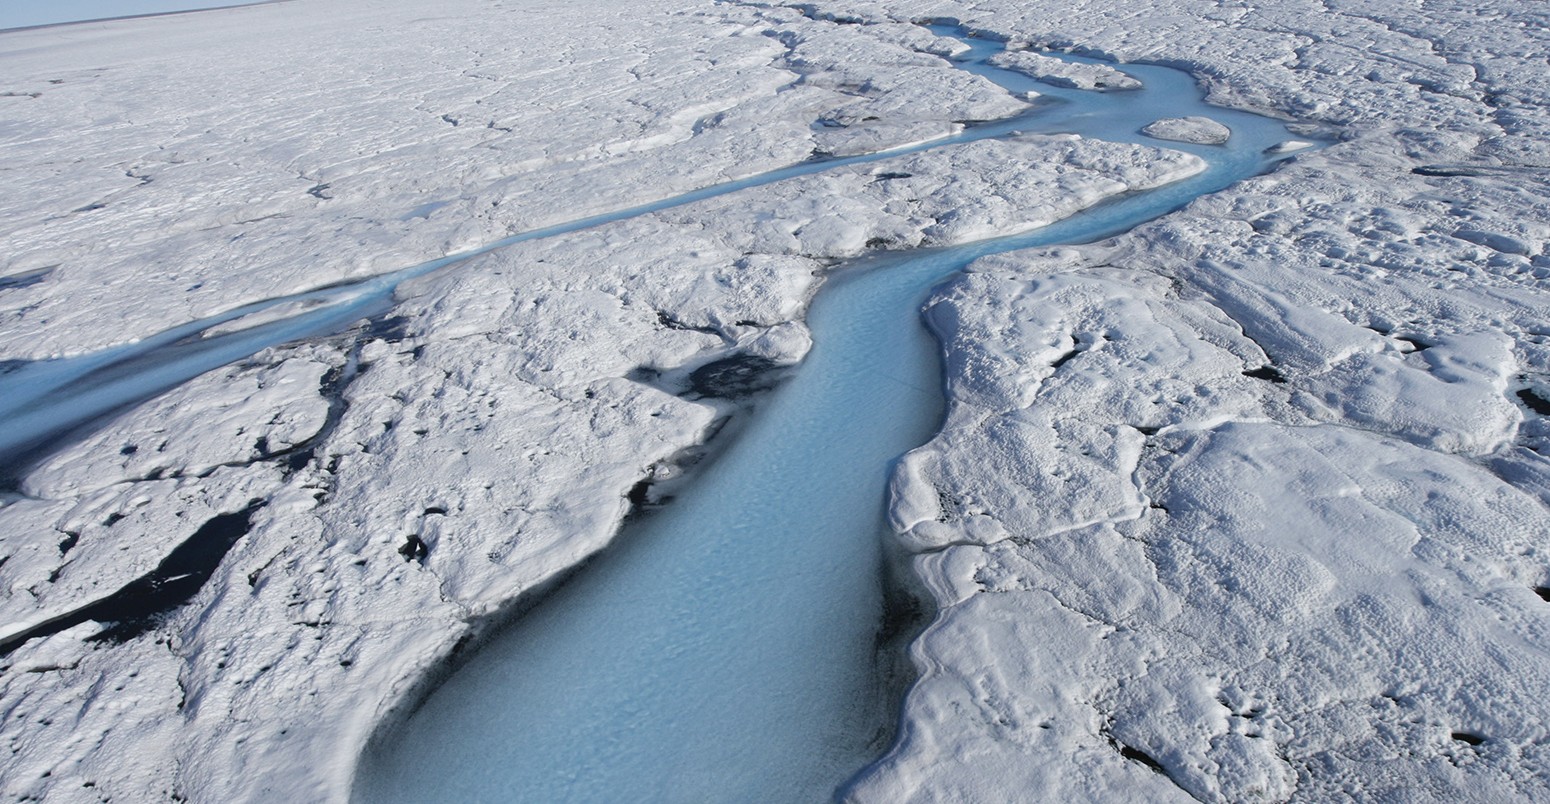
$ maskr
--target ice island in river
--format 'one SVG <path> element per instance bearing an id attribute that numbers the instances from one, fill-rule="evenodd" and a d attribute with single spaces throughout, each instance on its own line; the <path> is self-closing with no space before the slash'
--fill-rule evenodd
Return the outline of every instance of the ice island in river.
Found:
<path id="1" fill-rule="evenodd" d="M 653 0 L 631 6 L 302 0 L 278 5 L 0 34 L 0 148 L 6 153 L 0 224 L 0 439 L 8 482 L 0 526 L 0 784 L 9 797 L 60 800 L 377 800 L 387 788 L 457 799 L 811 800 L 840 792 L 853 801 L 1501 799 L 1542 797 L 1550 784 L 1546 618 L 1550 613 L 1550 333 L 1546 19 L 1516 4 L 1118 2 L 826 2 L 785 5 Z M 526 762 L 558 776 L 522 793 L 499 776 Z M 469 679 L 514 679 L 510 713 Z M 930 617 L 912 629 L 896 604 L 913 588 Z M 664 648 L 671 661 L 608 646 L 624 636 Z"/>

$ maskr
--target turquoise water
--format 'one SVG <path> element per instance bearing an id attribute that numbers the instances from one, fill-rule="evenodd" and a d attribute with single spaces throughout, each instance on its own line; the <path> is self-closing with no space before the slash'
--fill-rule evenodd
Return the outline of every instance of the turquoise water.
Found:
<path id="1" fill-rule="evenodd" d="M 1278 122 L 1206 105 L 1189 75 L 1163 67 L 1126 65 L 1146 89 L 1103 94 L 1056 90 L 980 63 L 999 46 L 979 40 L 962 66 L 1017 91 L 1033 89 L 1066 101 L 1041 114 L 996 126 L 1003 131 L 1071 131 L 1114 141 L 1151 142 L 1136 130 L 1162 116 L 1209 115 L 1235 132 L 1228 146 L 1179 146 L 1211 161 L 1207 173 L 1151 192 L 1132 195 L 1029 234 L 944 249 L 871 258 L 841 269 L 815 300 L 808 319 L 816 346 L 792 379 L 766 399 L 726 452 L 667 507 L 624 527 L 615 546 L 485 646 L 427 699 L 419 711 L 364 759 L 357 777 L 357 798 L 370 802 L 619 802 L 632 801 L 751 802 L 824 800 L 882 751 L 897 704 L 879 678 L 878 643 L 883 621 L 884 492 L 888 470 L 899 455 L 929 439 L 943 414 L 937 349 L 919 322 L 919 308 L 935 284 L 980 256 L 1027 246 L 1088 241 L 1121 232 L 1273 165 L 1262 150 L 1291 137 Z"/>
<path id="2" fill-rule="evenodd" d="M 1021 75 L 984 66 L 983 60 L 999 50 L 998 43 L 968 39 L 974 49 L 960 66 L 1018 92 L 1034 90 L 1063 102 L 1024 116 L 977 125 L 955 136 L 872 154 L 807 162 L 640 205 L 512 235 L 476 248 L 434 259 L 385 275 L 249 304 L 127 344 L 84 355 L 9 365 L 0 362 L 0 487 L 15 481 L 35 457 L 58 448 L 61 442 L 118 412 L 214 369 L 274 345 L 336 332 L 363 318 L 382 314 L 391 308 L 394 290 L 401 282 L 439 270 L 454 268 L 472 258 L 522 242 L 552 237 L 841 166 L 863 164 L 951 144 L 1002 136 L 1017 131 L 1077 132 L 1109 141 L 1157 143 L 1139 134 L 1138 127 L 1161 117 L 1206 113 L 1234 128 L 1235 138 L 1226 148 L 1169 144 L 1213 160 L 1212 172 L 1181 185 L 1153 192 L 1156 210 L 1138 212 L 1105 224 L 1119 230 L 1264 168 L 1266 161 L 1257 149 L 1287 137 L 1281 124 L 1258 116 L 1207 106 L 1188 74 L 1157 66 L 1127 65 L 1125 69 L 1148 83 L 1145 90 L 1105 94 L 1053 88 Z M 244 328 L 232 323 L 283 304 L 296 304 L 304 312 Z M 1019 246 L 1017 242 L 984 244 L 996 251 Z M 224 326 L 230 331 L 206 337 L 208 329 Z M 965 247 L 960 253 L 974 256 L 976 247 Z"/>
<path id="3" fill-rule="evenodd" d="M 383 314 L 391 308 L 394 290 L 402 281 L 458 266 L 472 258 L 522 242 L 560 236 L 585 229 L 840 166 L 864 164 L 946 145 L 1001 136 L 1020 130 L 1077 131 L 1116 141 L 1146 141 L 1136 132 L 1136 119 L 1186 113 L 1172 108 L 1171 98 L 1199 97 L 1187 75 L 1162 68 L 1137 68 L 1138 76 L 1157 79 L 1160 89 L 1123 93 L 1128 114 L 1104 113 L 1118 99 L 1047 87 L 1020 75 L 983 67 L 979 62 L 999 46 L 977 40 L 972 60 L 962 65 L 1019 91 L 1035 88 L 1067 102 L 1034 114 L 978 125 L 955 136 L 871 154 L 806 162 L 644 204 L 511 235 L 473 249 L 440 257 L 385 275 L 250 304 L 179 326 L 139 341 L 80 356 L 0 366 L 0 487 L 15 481 L 33 459 L 59 447 L 60 441 L 102 422 L 105 417 L 150 398 L 206 372 L 278 344 L 336 332 L 363 318 Z M 261 314 L 283 304 L 297 305 L 303 312 L 244 328 L 239 325 L 245 316 Z M 1226 113 L 1251 127 L 1279 126 L 1249 114 Z M 206 331 L 223 325 L 228 331 L 210 337 Z M 1221 156 L 1218 149 L 1189 149 Z M 407 217 L 420 213 L 418 208 L 405 211 Z"/>
<path id="4" fill-rule="evenodd" d="M 212 9 L 254 4 L 263 0 L 9 0 L 0 7 L 0 30 L 35 26 Z"/>
<path id="5" fill-rule="evenodd" d="M 127 345 L 73 358 L 0 366 L 0 465 L 13 481 L 28 462 L 110 415 L 203 373 L 278 343 L 332 333 L 389 310 L 398 283 L 522 241 L 551 237 L 788 178 L 1017 131 L 1075 132 L 1107 140 L 1152 143 L 1137 130 L 1158 117 L 1200 114 L 1217 118 L 1235 131 L 1227 147 L 1171 145 L 1209 159 L 1210 171 L 1185 181 L 1116 201 L 1032 233 L 951 248 L 869 258 L 839 269 L 809 311 L 815 349 L 789 382 L 765 399 L 734 442 L 667 507 L 626 526 L 615 545 L 542 604 L 483 648 L 362 765 L 356 783 L 365 801 L 805 801 L 825 798 L 885 748 L 896 706 L 878 673 L 883 604 L 884 488 L 889 467 L 900 454 L 928 439 L 942 416 L 937 347 L 919 324 L 918 308 L 934 285 L 979 256 L 1017 248 L 1111 236 L 1272 165 L 1262 150 L 1290 136 L 1278 122 L 1204 105 L 1190 76 L 1161 66 L 1126 65 L 1146 89 L 1103 94 L 1057 89 L 982 64 L 999 45 L 972 40 L 973 50 L 960 66 L 1019 92 L 1034 90 L 1062 101 L 1021 117 L 979 125 L 958 136 L 879 154 L 807 163 L 511 237 L 376 278 L 246 306 Z M 209 330 L 295 303 L 301 313 L 217 334 Z"/>

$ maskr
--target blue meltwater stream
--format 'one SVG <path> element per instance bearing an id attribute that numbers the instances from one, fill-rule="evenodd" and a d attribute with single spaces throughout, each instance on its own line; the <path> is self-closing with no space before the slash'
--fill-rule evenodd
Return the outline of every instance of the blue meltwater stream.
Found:
<path id="1" fill-rule="evenodd" d="M 1018 130 L 1074 132 L 1111 141 L 1150 142 L 1137 129 L 1159 118 L 1202 114 L 1227 124 L 1234 134 L 1226 147 L 1177 146 L 1208 159 L 1209 171 L 1155 191 L 1128 196 L 1032 233 L 944 249 L 875 257 L 838 270 L 809 310 L 815 346 L 794 377 L 770 396 L 724 454 L 668 506 L 626 526 L 615 546 L 479 651 L 364 759 L 356 780 L 356 797 L 364 802 L 615 802 L 638 801 L 727 802 L 814 801 L 833 798 L 851 776 L 886 751 L 898 705 L 897 689 L 881 681 L 880 635 L 884 624 L 885 483 L 892 461 L 930 438 L 943 416 L 938 348 L 920 323 L 919 310 L 934 285 L 980 256 L 1029 246 L 1087 241 L 1115 234 L 1272 166 L 1264 150 L 1291 137 L 1277 121 L 1206 105 L 1189 75 L 1157 66 L 1125 65 L 1146 89 L 1105 94 L 1058 90 L 983 64 L 1000 46 L 975 40 L 960 66 L 1015 91 L 1035 90 L 1066 102 L 1018 121 Z"/>
<path id="2" fill-rule="evenodd" d="M 1125 65 L 1146 88 L 1105 94 L 1059 89 L 983 64 L 1001 46 L 973 39 L 959 66 L 1019 93 L 1031 90 L 1058 101 L 1014 119 L 978 125 L 954 137 L 865 156 L 806 163 L 655 202 L 518 235 L 373 279 L 250 305 L 131 344 L 74 358 L 0 367 L 0 485 L 17 480 L 28 464 L 83 427 L 211 369 L 290 340 L 329 333 L 390 309 L 397 283 L 518 242 L 559 235 L 788 178 L 1013 132 L 1071 132 L 1098 139 L 1177 147 L 1207 159 L 1208 171 L 1162 188 L 1121 198 L 1030 233 L 949 248 L 870 257 L 838 269 L 809 310 L 815 347 L 790 380 L 767 397 L 730 445 L 666 506 L 626 525 L 614 546 L 488 643 L 362 758 L 355 794 L 364 802 L 810 801 L 827 799 L 887 748 L 900 701 L 882 669 L 900 662 L 886 647 L 884 491 L 889 467 L 901 454 L 929 439 L 943 416 L 939 357 L 918 313 L 932 286 L 978 257 L 1024 247 L 1089 241 L 1119 233 L 1274 165 L 1265 149 L 1291 138 L 1278 121 L 1206 105 L 1188 74 L 1157 66 Z M 1234 131 L 1225 147 L 1158 143 L 1137 133 L 1154 119 L 1194 115 L 1213 117 Z"/>

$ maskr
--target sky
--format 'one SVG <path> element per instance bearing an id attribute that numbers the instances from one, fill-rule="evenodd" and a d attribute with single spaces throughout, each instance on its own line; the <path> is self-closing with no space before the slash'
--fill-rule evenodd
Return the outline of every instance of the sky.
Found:
<path id="1" fill-rule="evenodd" d="M 116 17 L 248 4 L 255 0 L 0 0 L 0 29 Z"/>

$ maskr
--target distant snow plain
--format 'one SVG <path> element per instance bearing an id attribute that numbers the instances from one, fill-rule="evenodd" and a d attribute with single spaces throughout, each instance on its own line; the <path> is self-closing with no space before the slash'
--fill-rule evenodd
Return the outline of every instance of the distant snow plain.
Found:
<path id="1" fill-rule="evenodd" d="M 938 436 L 900 462 L 889 517 L 940 611 L 910 650 L 921 677 L 906 701 L 899 744 L 850 791 L 856 801 L 1542 799 L 1550 785 L 1550 542 L 1550 211 L 1550 19 L 1525 4 L 1115 2 L 822 2 L 794 7 L 664 0 L 631 5 L 298 1 L 291 4 L 1 35 L 0 359 L 23 361 L 89 353 L 248 303 L 392 270 L 527 230 L 834 153 L 919 141 L 1026 108 L 1026 102 L 948 68 L 940 40 L 910 22 L 951 18 L 995 38 L 1190 68 L 1221 104 L 1294 118 L 1339 142 L 1110 241 L 985 258 L 939 292 L 925 311 L 946 355 L 949 414 Z M 344 800 L 361 746 L 465 640 L 521 597 L 608 544 L 641 477 L 709 434 L 714 411 L 626 378 L 637 365 L 686 366 L 749 348 L 792 362 L 805 351 L 800 315 L 828 266 L 868 248 L 921 245 L 947 216 L 979 237 L 1006 217 L 901 198 L 859 203 L 843 179 L 748 190 L 743 211 L 778 199 L 782 210 L 750 222 L 715 202 L 499 251 L 400 288 L 392 331 L 359 331 L 272 348 L 136 407 L 29 470 L 0 513 L 0 627 L 8 635 L 79 609 L 145 574 L 207 522 L 262 502 L 246 533 L 188 605 L 126 643 L 91 641 L 94 623 L 11 646 L 0 671 L 0 783 L 8 796 L 52 800 Z M 965 148 L 918 170 L 979 177 L 992 195 L 1005 151 Z"/>

